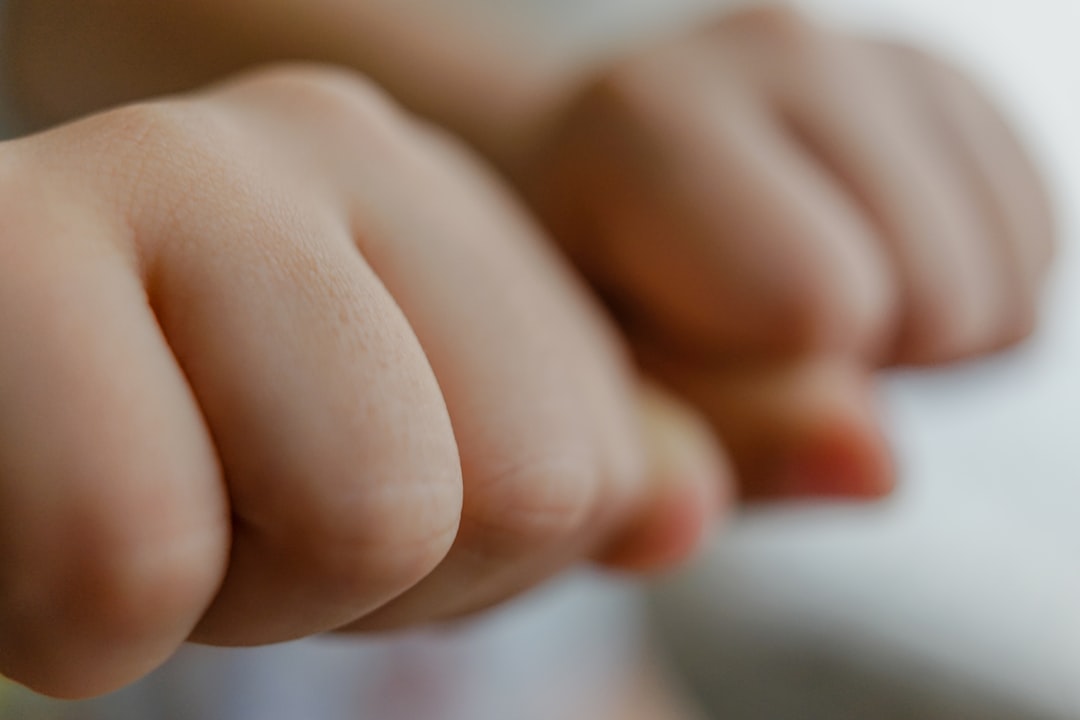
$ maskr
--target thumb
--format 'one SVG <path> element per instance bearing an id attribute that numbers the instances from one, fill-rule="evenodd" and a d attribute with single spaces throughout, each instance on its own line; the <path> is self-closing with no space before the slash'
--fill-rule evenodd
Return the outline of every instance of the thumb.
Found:
<path id="1" fill-rule="evenodd" d="M 597 561 L 611 568 L 637 572 L 656 572 L 679 564 L 695 553 L 710 529 L 731 504 L 732 474 L 729 464 L 706 421 L 688 406 L 656 386 L 644 385 L 640 393 L 638 405 L 649 467 L 649 483 L 640 506 L 630 522 L 600 554 Z"/>
<path id="2" fill-rule="evenodd" d="M 880 422 L 869 371 L 846 359 L 822 357 L 775 364 L 701 368 L 667 361 L 659 369 L 661 376 L 699 408 L 723 439 L 736 468 L 741 496 L 747 499 L 785 499 L 815 497 L 866 499 L 880 497 L 891 491 L 896 479 L 891 453 Z"/>

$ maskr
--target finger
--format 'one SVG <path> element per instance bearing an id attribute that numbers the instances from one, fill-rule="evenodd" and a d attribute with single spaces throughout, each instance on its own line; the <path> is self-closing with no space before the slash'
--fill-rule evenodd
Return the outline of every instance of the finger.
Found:
<path id="1" fill-rule="evenodd" d="M 778 74 L 774 91 L 779 108 L 810 151 L 846 185 L 851 196 L 860 200 L 896 264 L 902 295 L 904 319 L 897 336 L 894 361 L 902 363 L 934 363 L 955 360 L 988 350 L 997 332 L 998 318 L 1007 303 L 993 250 L 989 250 L 989 227 L 966 183 L 959 177 L 951 159 L 940 154 L 905 88 L 872 56 L 848 45 L 833 44 L 811 55 L 801 80 Z"/>
<path id="2" fill-rule="evenodd" d="M 823 347 L 870 353 L 893 313 L 893 292 L 885 260 L 873 241 L 873 232 L 841 186 L 796 145 L 756 98 L 741 90 L 724 92 L 723 82 L 713 79 L 715 94 L 685 93 L 653 104 L 662 107 L 636 137 L 642 148 L 630 146 L 623 156 L 660 158 L 653 167 L 644 161 L 596 187 L 607 240 L 605 257 L 613 284 L 637 301 L 640 312 L 652 320 L 659 335 L 692 341 L 697 349 L 744 357 L 793 353 Z"/>
<path id="3" fill-rule="evenodd" d="M 49 696 L 75 698 L 106 693 L 136 680 L 163 662 L 190 634 L 224 576 L 229 544 L 229 513 L 213 444 L 188 387 L 151 313 L 130 248 L 120 249 L 129 229 L 108 226 L 99 216 L 51 193 L 56 186 L 27 186 L 28 172 L 15 181 L 5 177 L 0 265 L 13 269 L 0 284 L 0 337 L 5 338 L 0 360 L 0 531 L 0 672 Z M 56 198 L 57 215 L 40 212 L 42 198 Z M 5 169 L 10 169 L 10 150 L 5 147 Z"/>
<path id="4" fill-rule="evenodd" d="M 444 392 L 461 453 L 466 491 L 460 532 L 450 554 L 429 577 L 405 594 L 354 625 L 350 629 L 384 629 L 461 614 L 506 599 L 581 558 L 604 537 L 641 492 L 643 466 L 621 352 L 583 293 L 507 195 L 453 148 L 425 136 L 426 157 L 419 154 L 399 189 L 394 178 L 379 179 L 390 193 L 407 188 L 441 200 L 413 213 L 398 215 L 379 226 L 359 225 L 356 234 L 360 247 L 401 304 L 422 342 Z"/>
<path id="5" fill-rule="evenodd" d="M 693 400 L 723 439 L 736 469 L 741 497 L 752 500 L 814 498 L 874 498 L 889 493 L 895 482 L 893 463 L 866 372 L 846 359 L 797 360 L 781 364 L 716 367 L 697 366 L 662 355 L 649 355 L 645 363 L 682 395 Z"/>
<path id="6" fill-rule="evenodd" d="M 635 520 L 603 548 L 598 558 L 600 563 L 612 568 L 635 572 L 655 572 L 668 569 L 683 562 L 695 553 L 718 520 L 730 510 L 733 492 L 732 473 L 711 429 L 703 418 L 680 401 L 652 384 L 642 389 L 640 404 L 649 464 L 648 476 L 652 482 Z"/>
<path id="7" fill-rule="evenodd" d="M 936 130 L 941 154 L 954 157 L 960 181 L 972 190 L 992 230 L 990 241 L 997 253 L 1009 300 L 1009 312 L 1003 315 L 998 343 L 1009 344 L 1026 336 L 1034 327 L 1039 291 L 1053 256 L 1055 240 L 1054 216 L 1045 186 L 1029 155 L 1000 113 L 970 79 L 950 65 L 911 48 L 895 45 L 883 45 L 878 48 L 889 55 L 908 76 L 917 99 L 921 100 L 929 122 Z"/>
<path id="8" fill-rule="evenodd" d="M 461 499 L 460 467 L 445 407 L 422 351 L 397 307 L 373 274 L 349 246 L 345 229 L 302 227 L 279 218 L 268 224 L 249 216 L 249 227 L 259 228 L 259 242 L 212 266 L 186 258 L 170 260 L 172 281 L 160 287 L 162 324 L 192 381 L 225 462 L 236 526 L 229 576 L 193 638 L 216 644 L 265 644 L 328 630 L 371 610 L 414 584 L 442 559 L 456 531 Z M 198 237 L 188 241 L 204 254 L 224 238 Z M 200 287 L 197 298 L 184 289 Z"/>
<path id="9" fill-rule="evenodd" d="M 303 148 L 297 137 L 324 137 L 302 123 L 255 122 L 266 114 L 252 105 L 214 100 L 175 108 L 146 122 L 156 174 L 131 189 L 131 224 L 142 243 L 151 303 L 203 409 L 225 471 L 234 523 L 229 573 L 192 637 L 195 641 L 223 645 L 267 644 L 332 629 L 387 601 L 417 582 L 442 559 L 456 532 L 461 500 L 460 466 L 449 419 L 435 377 L 405 317 L 354 247 L 349 229 L 325 189 L 304 184 L 311 177 L 330 183 L 328 172 L 305 173 L 266 147 Z"/>

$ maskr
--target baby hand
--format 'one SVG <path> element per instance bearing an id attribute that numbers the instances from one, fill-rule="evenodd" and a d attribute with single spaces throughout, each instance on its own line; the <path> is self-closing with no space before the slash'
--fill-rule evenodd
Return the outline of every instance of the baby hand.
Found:
<path id="1" fill-rule="evenodd" d="M 1051 255 L 1053 225 L 1046 194 L 1028 157 L 986 97 L 959 71 L 914 50 L 830 32 L 783 8 L 753 9 L 649 48 L 614 65 L 568 108 L 522 178 L 527 191 L 582 266 L 613 301 L 648 364 L 702 406 L 731 446 L 748 494 L 842 493 L 874 494 L 889 488 L 891 469 L 868 392 L 867 373 L 884 366 L 951 362 L 1006 347 L 1032 332 L 1038 294 Z"/>
<path id="2" fill-rule="evenodd" d="M 599 314 L 512 201 L 458 147 L 411 122 L 365 84 L 344 73 L 297 67 L 268 71 L 194 96 L 124 108 L 0 147 L 0 508 L 0 671 L 43 692 L 73 698 L 112 690 L 150 671 L 186 639 L 227 646 L 272 643 L 343 627 L 394 627 L 450 617 L 497 602 L 590 553 L 671 559 L 691 548 L 712 510 L 706 496 L 722 477 L 715 451 L 705 442 L 684 444 L 653 486 L 620 347 Z M 664 403 L 659 414 L 686 423 L 678 409 Z"/>

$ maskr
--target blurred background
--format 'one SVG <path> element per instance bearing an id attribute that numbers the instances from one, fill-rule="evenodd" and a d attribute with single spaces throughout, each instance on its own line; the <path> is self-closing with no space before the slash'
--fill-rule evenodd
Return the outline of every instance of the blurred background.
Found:
<path id="1" fill-rule="evenodd" d="M 652 605 L 656 630 L 670 657 L 715 717 L 748 720 L 875 718 L 879 720 L 1074 720 L 1080 717 L 1080 256 L 1080 4 L 1074 0 L 816 0 L 800 3 L 851 26 L 900 34 L 936 48 L 974 71 L 1011 112 L 1052 178 L 1066 241 L 1047 306 L 1048 321 L 1032 345 L 974 367 L 889 380 L 885 394 L 904 477 L 899 495 L 877 509 L 789 508 L 755 512 L 745 518 L 692 569 L 657 592 Z"/>

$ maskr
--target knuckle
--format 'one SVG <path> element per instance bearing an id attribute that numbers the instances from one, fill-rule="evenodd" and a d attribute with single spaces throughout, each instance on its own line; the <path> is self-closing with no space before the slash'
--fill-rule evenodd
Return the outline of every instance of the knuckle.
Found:
<path id="1" fill-rule="evenodd" d="M 98 519 L 73 523 L 80 531 L 67 534 L 61 551 L 73 554 L 42 564 L 40 554 L 33 563 L 35 570 L 6 576 L 0 604 L 0 633 L 3 637 L 0 662 L 5 673 L 39 691 L 58 697 L 81 698 L 112 691 L 150 671 L 182 642 L 223 575 L 227 544 L 223 533 L 203 530 L 167 535 L 136 521 L 108 518 L 103 512 Z"/>
<path id="2" fill-rule="evenodd" d="M 202 104 L 188 100 L 139 103 L 114 110 L 91 120 L 85 130 L 92 139 L 91 150 L 85 158 L 85 173 L 108 174 L 107 195 L 117 201 L 119 211 L 130 219 L 186 197 L 212 178 L 228 183 L 237 178 L 237 156 L 231 149 L 234 144 L 230 128 L 221 118 L 205 110 Z"/>
<path id="3" fill-rule="evenodd" d="M 254 85 L 264 87 L 269 93 L 286 100 L 292 105 L 315 115 L 322 124 L 345 137 L 368 132 L 377 133 L 381 139 L 390 139 L 407 123 L 405 114 L 383 90 L 364 76 L 347 69 L 316 64 L 293 63 L 278 65 L 259 71 L 248 81 Z"/>
<path id="4" fill-rule="evenodd" d="M 159 102 L 142 102 L 121 107 L 110 111 L 97 118 L 105 138 L 127 145 L 142 146 L 168 139 L 182 133 L 182 126 L 179 121 L 175 109 L 176 105 Z"/>
<path id="5" fill-rule="evenodd" d="M 782 350 L 797 352 L 810 352 L 835 348 L 846 343 L 848 338 L 863 338 L 878 320 L 863 316 L 869 308 L 869 304 L 861 304 L 849 284 L 822 269 L 805 264 L 779 291 L 775 299 L 773 327 L 780 331 L 775 337 L 789 345 Z"/>
<path id="6" fill-rule="evenodd" d="M 314 63 L 282 63 L 254 71 L 248 81 L 255 84 L 264 84 L 277 91 L 293 97 L 309 98 L 330 103 L 353 103 L 358 102 L 391 104 L 386 95 L 372 82 L 362 75 L 341 67 Z"/>
<path id="7" fill-rule="evenodd" d="M 663 113 L 670 102 L 676 101 L 678 96 L 672 92 L 673 86 L 657 81 L 668 73 L 665 65 L 672 65 L 672 70 L 677 70 L 674 52 L 658 52 L 629 57 L 595 80 L 588 88 L 574 109 L 574 126 L 579 132 L 588 131 L 587 142 L 610 142 L 627 139 L 619 135 L 634 136 L 662 120 Z M 621 134 L 611 138 L 611 129 L 615 129 Z"/>
<path id="8" fill-rule="evenodd" d="M 305 565 L 325 582 L 353 594 L 370 593 L 377 584 L 403 590 L 421 580 L 446 556 L 456 537 L 461 514 L 461 482 L 458 473 L 447 473 L 445 477 L 434 477 L 422 482 L 399 478 L 372 491 L 358 494 L 351 498 L 313 499 L 295 511 L 299 517 L 287 534 L 299 541 L 299 552 Z"/>
<path id="9" fill-rule="evenodd" d="M 725 23 L 728 28 L 739 30 L 767 42 L 784 47 L 796 48 L 816 46 L 821 32 L 818 26 L 802 11 L 786 3 L 772 3 L 766 5 L 744 9 L 729 18 Z"/>
<path id="10" fill-rule="evenodd" d="M 207 119 L 191 111 L 192 104 L 176 102 L 144 102 L 115 109 L 91 121 L 90 131 L 98 140 L 98 151 L 108 156 L 116 156 L 119 165 L 128 165 L 134 160 L 152 161 L 156 166 L 167 168 L 182 165 L 189 149 L 202 148 L 214 143 L 218 135 L 207 123 Z"/>
<path id="11" fill-rule="evenodd" d="M 771 5 L 748 9 L 733 17 L 723 30 L 735 34 L 744 46 L 748 43 L 755 53 L 766 52 L 769 57 L 779 61 L 800 77 L 802 83 L 816 86 L 822 91 L 841 93 L 848 90 L 848 84 L 858 80 L 864 83 L 867 63 L 855 55 L 857 44 L 837 41 L 836 37 L 801 11 L 787 5 Z"/>
<path id="12" fill-rule="evenodd" d="M 769 256 L 778 260 L 764 267 L 769 279 L 763 285 L 762 319 L 770 322 L 759 323 L 776 350 L 797 353 L 824 351 L 838 351 L 876 354 L 892 339 L 884 335 L 893 333 L 901 299 L 896 277 L 887 260 L 871 249 L 874 237 L 859 225 L 851 223 L 843 216 L 809 214 L 794 222 L 784 221 L 768 235 Z"/>
<path id="13" fill-rule="evenodd" d="M 807 335 L 807 346 L 815 348 L 833 347 L 877 354 L 889 339 L 884 336 L 892 330 L 896 310 L 893 290 L 886 278 L 874 278 L 867 282 L 857 283 L 854 277 L 850 277 L 851 282 L 835 281 L 820 284 L 816 292 L 817 300 L 810 304 Z M 861 275 L 865 280 L 873 277 L 868 275 Z"/>
<path id="14" fill-rule="evenodd" d="M 923 365 L 957 361 L 985 349 L 986 338 L 978 337 L 973 333 L 975 318 L 966 299 L 943 288 L 935 292 L 926 292 L 909 307 L 898 353 L 902 362 L 917 365 Z"/>
<path id="15" fill-rule="evenodd" d="M 115 194 L 129 192 L 129 188 L 148 178 L 146 169 L 166 169 L 183 164 L 181 157 L 200 140 L 201 135 L 189 128 L 182 117 L 184 102 L 146 102 L 121 107 L 39 134 L 7 143 L 3 166 L 5 196 L 9 195 L 8 179 L 13 166 L 39 181 L 34 187 L 35 193 L 44 194 L 51 188 L 54 194 L 65 191 L 74 196 L 93 194 L 104 200 Z"/>
<path id="16" fill-rule="evenodd" d="M 146 532 L 131 532 L 130 536 L 102 548 L 87 563 L 76 586 L 86 612 L 101 629 L 120 629 L 116 636 L 146 637 L 164 629 L 167 634 L 178 623 L 195 620 L 196 610 L 206 603 L 223 574 L 225 540 L 213 531 L 198 530 L 169 537 L 156 537 Z"/>
<path id="17" fill-rule="evenodd" d="M 118 470 L 114 467 L 93 472 L 80 483 L 67 485 L 89 489 L 76 501 L 75 515 L 68 520 L 67 544 L 79 548 L 79 560 L 68 576 L 80 604 L 100 628 L 117 628 L 117 636 L 145 637 L 194 621 L 224 576 L 228 558 L 229 530 L 224 497 L 206 495 L 196 504 L 173 491 L 156 491 L 152 488 L 191 487 L 193 478 L 200 477 L 198 484 L 210 486 L 216 479 L 212 469 L 178 473 L 148 463 L 144 468 L 157 476 L 152 487 L 139 477 L 143 470 Z M 109 480 L 101 479 L 108 472 Z"/>
<path id="18" fill-rule="evenodd" d="M 544 460 L 519 465 L 502 471 L 487 479 L 483 487 L 477 489 L 464 511 L 461 534 L 463 540 L 482 553 L 499 557 L 517 557 L 551 549 L 580 535 L 595 515 L 599 491 L 604 483 L 600 473 L 587 462 L 572 460 L 563 462 Z"/>

